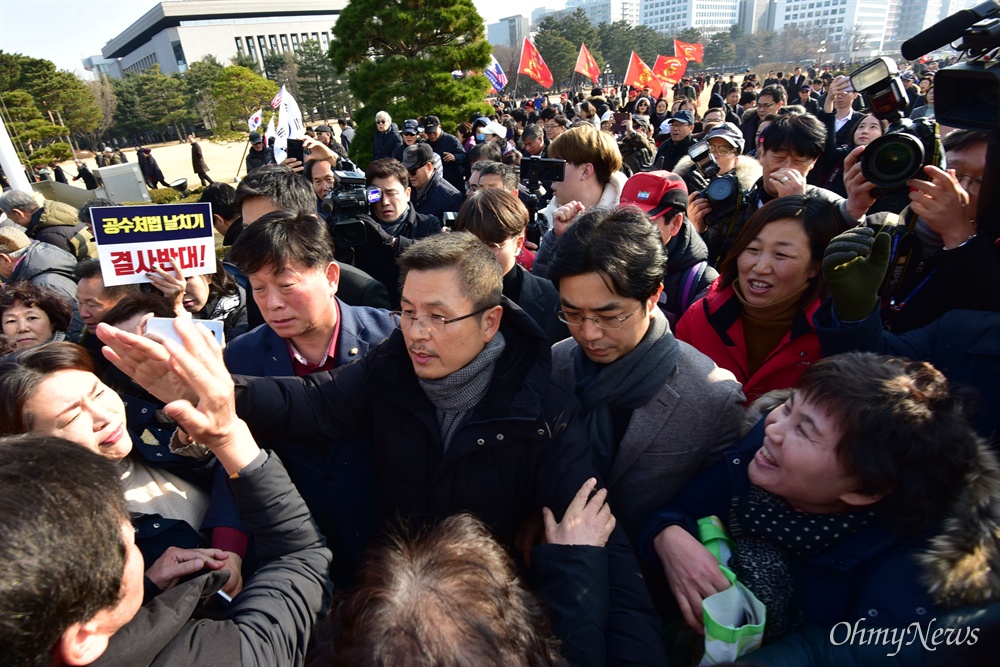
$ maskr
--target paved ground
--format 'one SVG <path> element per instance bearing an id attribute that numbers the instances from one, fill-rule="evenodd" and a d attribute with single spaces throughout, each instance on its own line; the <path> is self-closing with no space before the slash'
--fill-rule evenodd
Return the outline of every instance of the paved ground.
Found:
<path id="1" fill-rule="evenodd" d="M 209 170 L 208 174 L 213 180 L 234 183 L 238 166 L 240 178 L 245 176 L 244 159 L 245 142 L 218 143 L 202 139 L 199 143 Z M 149 146 L 168 183 L 180 178 L 187 178 L 189 187 L 197 187 L 201 183 L 192 168 L 190 144 L 169 143 Z M 60 163 L 72 185 L 84 187 L 82 179 L 73 183 L 71 179 L 77 172 L 73 161 Z M 137 162 L 135 149 L 128 149 L 124 152 L 130 162 Z M 92 157 L 84 160 L 91 170 L 96 169 L 96 163 Z"/>

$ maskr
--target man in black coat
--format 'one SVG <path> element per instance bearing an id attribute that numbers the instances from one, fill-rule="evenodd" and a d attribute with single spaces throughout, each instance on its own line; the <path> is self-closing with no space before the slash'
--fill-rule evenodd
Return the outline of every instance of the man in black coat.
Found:
<path id="1" fill-rule="evenodd" d="M 437 155 L 439 155 L 444 167 L 442 176 L 449 183 L 455 187 L 457 191 L 464 192 L 464 181 L 463 170 L 467 157 L 460 141 L 455 136 L 442 131 L 439 118 L 431 114 L 424 119 L 424 129 L 428 144 Z"/>
<path id="2" fill-rule="evenodd" d="M 379 510 L 384 522 L 416 528 L 431 525 L 453 514 L 467 512 L 481 519 L 508 549 L 516 552 L 515 539 L 522 528 L 536 524 L 544 506 L 560 521 L 570 501 L 593 474 L 592 453 L 572 393 L 552 384 L 550 348 L 540 329 L 520 308 L 503 298 L 500 268 L 491 251 L 471 234 L 456 232 L 423 238 L 399 257 L 403 279 L 401 312 L 396 314 L 399 329 L 357 363 L 300 378 L 237 378 L 236 414 L 245 415 L 256 438 L 309 442 L 320 448 L 355 434 L 370 436 L 378 484 Z M 607 632 L 606 655 L 594 656 L 595 664 L 616 663 L 639 655 L 654 656 L 651 664 L 664 664 L 662 631 L 640 578 L 630 575 L 638 568 L 627 540 L 617 529 L 608 544 L 607 573 L 613 608 L 598 629 Z M 136 380 L 163 400 L 180 396 L 155 342 L 122 334 L 131 347 L 125 353 Z"/>
<path id="3" fill-rule="evenodd" d="M 679 160 L 687 155 L 687 149 L 694 145 L 695 141 L 692 135 L 694 127 L 694 118 L 692 112 L 685 110 L 676 111 L 668 121 L 670 129 L 670 138 L 660 146 L 653 161 L 654 169 L 672 171 Z"/>
<path id="4" fill-rule="evenodd" d="M 457 212 L 463 201 L 462 192 L 446 179 L 436 167 L 433 160 L 435 154 L 428 143 L 419 143 L 406 148 L 401 159 L 402 166 L 408 171 L 410 185 L 413 189 L 412 204 L 419 213 L 433 216 L 441 220 L 446 212 Z M 447 171 L 446 165 L 443 171 Z"/>
<path id="5" fill-rule="evenodd" d="M 277 164 L 273 153 L 273 149 L 265 144 L 262 137 L 257 131 L 249 133 L 248 140 L 251 146 L 246 158 L 246 170 L 248 175 L 263 166 Z"/>
<path id="6" fill-rule="evenodd" d="M 372 159 L 375 160 L 387 157 L 392 157 L 396 147 L 402 144 L 402 139 L 396 126 L 392 121 L 391 116 L 385 111 L 380 111 L 376 114 L 375 123 L 376 131 L 373 143 L 373 155 Z"/>

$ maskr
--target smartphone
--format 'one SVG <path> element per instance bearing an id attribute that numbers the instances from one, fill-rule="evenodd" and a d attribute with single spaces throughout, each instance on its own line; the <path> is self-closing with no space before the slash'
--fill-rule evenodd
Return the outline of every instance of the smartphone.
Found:
<path id="1" fill-rule="evenodd" d="M 288 139 L 286 148 L 287 158 L 293 158 L 301 162 L 305 162 L 302 140 L 294 139 Z"/>
<path id="2" fill-rule="evenodd" d="M 631 114 L 627 112 L 617 113 L 617 112 L 613 114 L 614 122 L 611 131 L 616 134 L 624 134 L 625 130 L 625 121 L 630 118 Z"/>
<path id="3" fill-rule="evenodd" d="M 174 328 L 174 318 L 152 317 L 143 324 L 143 335 L 158 338 L 162 340 L 169 339 L 181 345 L 184 345 Z M 198 326 L 205 327 L 213 335 L 220 346 L 224 346 L 223 328 L 222 322 L 214 320 L 196 320 L 192 321 Z"/>

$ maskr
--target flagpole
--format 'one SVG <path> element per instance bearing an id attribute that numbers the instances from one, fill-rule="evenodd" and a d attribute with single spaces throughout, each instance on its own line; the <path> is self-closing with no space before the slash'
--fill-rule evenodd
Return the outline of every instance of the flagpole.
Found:
<path id="1" fill-rule="evenodd" d="M 246 156 L 250 146 L 249 137 L 248 138 L 244 148 L 243 154 L 237 168 L 237 171 L 234 177 L 233 181 L 234 183 L 239 181 L 239 174 L 244 164 Z"/>

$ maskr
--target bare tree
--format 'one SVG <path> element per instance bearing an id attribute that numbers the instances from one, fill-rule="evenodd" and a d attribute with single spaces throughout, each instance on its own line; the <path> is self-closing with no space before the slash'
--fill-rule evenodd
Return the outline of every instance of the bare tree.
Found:
<path id="1" fill-rule="evenodd" d="M 859 24 L 855 24 L 854 26 L 845 30 L 841 43 L 841 48 L 848 51 L 852 59 L 858 51 L 869 49 L 869 43 L 873 35 L 865 31 L 863 27 Z"/>
<path id="2" fill-rule="evenodd" d="M 111 128 L 114 124 L 115 116 L 118 106 L 118 98 L 111 83 L 106 76 L 100 76 L 97 80 L 84 82 L 87 88 L 93 97 L 96 105 L 102 114 L 97 126 L 92 130 L 82 134 L 90 143 L 92 148 L 96 148 L 100 143 L 103 137 Z"/>
<path id="3" fill-rule="evenodd" d="M 506 75 L 512 87 L 518 68 L 522 44 L 514 46 L 503 46 L 501 45 L 493 47 L 493 54 Z"/>

